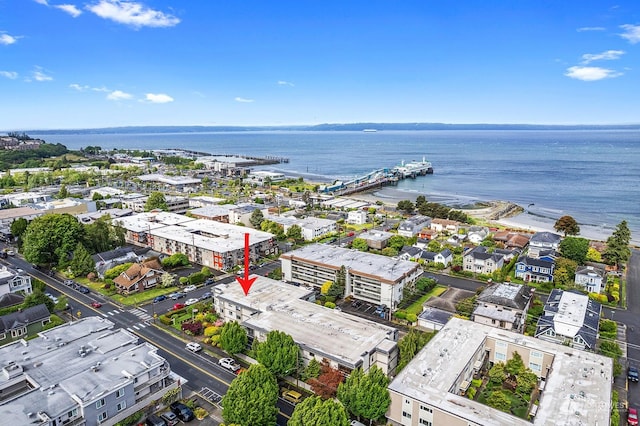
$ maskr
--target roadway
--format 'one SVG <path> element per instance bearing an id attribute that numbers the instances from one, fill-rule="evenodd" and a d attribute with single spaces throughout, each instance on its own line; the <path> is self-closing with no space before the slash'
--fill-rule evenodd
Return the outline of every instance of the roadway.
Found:
<path id="1" fill-rule="evenodd" d="M 150 303 L 136 307 L 123 307 L 113 303 L 107 298 L 98 293 L 83 294 L 53 277 L 38 269 L 34 269 L 32 265 L 17 256 L 12 256 L 3 261 L 15 268 L 19 268 L 46 283 L 48 291 L 57 297 L 63 295 L 67 297 L 70 309 L 62 314 L 68 321 L 92 315 L 104 317 L 113 322 L 117 327 L 126 329 L 145 341 L 150 343 L 158 348 L 158 353 L 170 362 L 171 370 L 188 381 L 184 387 L 197 394 L 203 388 L 209 388 L 223 397 L 231 382 L 237 376 L 228 370 L 218 365 L 218 360 L 213 351 L 203 350 L 197 354 L 185 349 L 185 340 L 154 325 L 153 313 L 160 314 L 171 309 L 175 301 L 169 299 L 156 304 Z M 293 405 L 279 397 L 277 405 L 279 410 L 277 425 L 286 425 L 294 409 Z M 203 293 L 211 291 L 211 286 L 205 286 L 187 294 L 187 298 L 201 298 Z M 102 305 L 99 309 L 91 306 L 92 301 L 99 301 Z M 227 282 L 236 281 L 233 275 L 218 282 Z M 272 264 L 264 269 L 271 269 Z M 259 267 L 255 272 L 262 272 Z"/>

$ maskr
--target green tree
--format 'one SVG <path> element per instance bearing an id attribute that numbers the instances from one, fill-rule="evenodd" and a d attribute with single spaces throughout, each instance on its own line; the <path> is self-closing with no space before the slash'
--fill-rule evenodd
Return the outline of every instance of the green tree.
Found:
<path id="1" fill-rule="evenodd" d="M 278 398 L 278 386 L 275 376 L 261 364 L 252 364 L 248 370 L 238 376 L 233 380 L 221 402 L 223 408 L 222 415 L 225 423 L 235 423 L 241 425 L 263 425 L 268 426 L 275 425 L 278 411 L 276 405 Z"/>
<path id="2" fill-rule="evenodd" d="M 75 276 L 85 276 L 89 273 L 95 270 L 95 263 L 90 254 L 87 250 L 82 243 L 79 242 L 74 250 L 73 257 L 69 265 L 69 267 Z"/>
<path id="3" fill-rule="evenodd" d="M 504 370 L 508 373 L 512 375 L 518 376 L 520 374 L 525 371 L 525 367 L 522 358 L 516 350 L 513 355 L 505 364 Z"/>
<path id="4" fill-rule="evenodd" d="M 81 242 L 84 236 L 84 229 L 74 216 L 67 214 L 57 214 L 54 213 L 41 216 L 32 220 L 23 235 L 23 242 L 22 251 L 26 260 L 31 263 L 40 265 L 47 264 L 56 264 L 61 267 L 65 267 L 69 262 L 71 253 L 74 251 L 78 243 Z"/>
<path id="5" fill-rule="evenodd" d="M 413 203 L 409 200 L 402 200 L 397 203 L 397 209 L 401 211 L 403 211 L 409 214 L 413 212 L 415 208 L 414 203 Z"/>
<path id="6" fill-rule="evenodd" d="M 69 197 L 69 192 L 67 189 L 66 185 L 62 184 L 56 197 L 59 199 L 63 199 Z"/>
<path id="7" fill-rule="evenodd" d="M 255 209 L 252 213 L 249 219 L 251 226 L 257 229 L 261 229 L 261 224 L 264 220 L 264 216 L 261 210 L 257 209 Z"/>
<path id="8" fill-rule="evenodd" d="M 607 240 L 607 246 L 603 255 L 608 264 L 619 266 L 627 262 L 631 254 L 629 246 L 631 234 L 626 221 L 622 221 L 613 233 Z"/>
<path id="9" fill-rule="evenodd" d="M 293 224 L 289 229 L 288 229 L 286 234 L 287 238 L 292 239 L 296 241 L 299 241 L 303 239 L 301 226 Z"/>
<path id="10" fill-rule="evenodd" d="M 174 253 L 173 255 L 164 258 L 161 262 L 163 268 L 170 268 L 168 269 L 176 268 L 182 266 L 189 266 L 189 259 L 185 254 L 181 253 Z"/>
<path id="11" fill-rule="evenodd" d="M 505 412 L 509 412 L 511 405 L 511 400 L 505 391 L 499 390 L 491 393 L 491 395 L 486 399 L 486 404 L 492 407 Z"/>
<path id="12" fill-rule="evenodd" d="M 491 382 L 495 385 L 502 385 L 506 379 L 505 364 L 500 362 L 494 364 L 487 374 Z"/>
<path id="13" fill-rule="evenodd" d="M 337 397 L 344 405 L 347 411 L 358 417 L 363 417 L 370 420 L 376 420 L 382 417 L 389 408 L 391 401 L 387 387 L 389 382 L 388 378 L 384 374 L 377 366 L 372 366 L 366 374 L 362 372 L 360 367 L 352 372 L 352 374 L 342 383 L 338 387 Z"/>
<path id="14" fill-rule="evenodd" d="M 68 305 L 68 301 L 67 296 L 62 295 L 58 297 L 57 303 L 55 303 L 54 310 L 57 311 L 65 310 Z"/>
<path id="15" fill-rule="evenodd" d="M 84 245 L 91 253 L 99 253 L 114 249 L 124 245 L 125 241 L 125 230 L 120 226 L 114 225 L 109 215 L 106 215 L 99 218 L 90 224 L 84 225 Z"/>
<path id="16" fill-rule="evenodd" d="M 246 330 L 236 321 L 232 321 L 224 324 L 220 333 L 220 337 L 219 344 L 221 348 L 231 355 L 242 352 L 246 348 L 248 341 Z"/>
<path id="17" fill-rule="evenodd" d="M 277 376 L 285 376 L 296 370 L 299 357 L 299 348 L 291 336 L 281 331 L 273 330 L 268 333 L 265 341 L 259 343 L 256 349 L 256 359 L 270 371 Z"/>
<path id="18" fill-rule="evenodd" d="M 10 230 L 14 238 L 20 239 L 26 230 L 28 225 L 28 221 L 24 218 L 17 218 L 11 223 Z"/>
<path id="19" fill-rule="evenodd" d="M 104 272 L 104 279 L 113 279 L 120 275 L 123 272 L 133 265 L 134 264 L 130 262 L 115 266 L 111 268 Z"/>
<path id="20" fill-rule="evenodd" d="M 331 399 L 324 400 L 318 396 L 313 396 L 306 399 L 296 406 L 290 419 L 287 423 L 290 426 L 349 426 L 349 420 L 345 408 L 342 404 Z"/>
<path id="21" fill-rule="evenodd" d="M 398 255 L 398 250 L 392 247 L 386 247 L 380 251 L 383 256 L 394 257 Z"/>
<path id="22" fill-rule="evenodd" d="M 175 284 L 175 280 L 176 276 L 175 275 L 168 272 L 164 272 L 161 277 L 162 285 L 163 288 L 167 288 L 172 286 Z"/>
<path id="23" fill-rule="evenodd" d="M 313 357 L 309 362 L 307 366 L 303 371 L 301 377 L 301 381 L 307 382 L 309 379 L 316 378 L 320 375 L 321 371 L 321 366 L 319 362 Z"/>
<path id="24" fill-rule="evenodd" d="M 22 304 L 22 308 L 24 309 L 42 304 L 45 304 L 49 312 L 53 312 L 55 307 L 53 300 L 47 296 L 41 291 L 35 290 L 30 294 L 26 296 Z"/>
<path id="25" fill-rule="evenodd" d="M 326 294 L 327 296 L 331 297 L 340 298 L 344 297 L 344 295 L 345 287 L 338 284 L 334 282 L 332 282 Z"/>
<path id="26" fill-rule="evenodd" d="M 412 328 L 398 343 L 399 351 L 399 359 L 397 369 L 398 372 L 403 369 L 426 344 L 433 337 L 433 333 L 425 333 Z"/>
<path id="27" fill-rule="evenodd" d="M 559 288 L 563 287 L 565 288 L 572 285 L 575 281 L 575 274 L 577 267 L 577 263 L 573 260 L 561 257 L 556 260 L 554 271 L 554 280 L 555 286 Z"/>
<path id="28" fill-rule="evenodd" d="M 145 211 L 149 211 L 157 209 L 165 211 L 168 209 L 166 199 L 163 193 L 155 191 L 151 193 L 148 197 L 147 201 L 145 204 Z"/>
<path id="29" fill-rule="evenodd" d="M 359 238 L 355 238 L 352 240 L 351 247 L 354 249 L 365 252 L 368 251 L 368 245 L 365 239 Z"/>
<path id="30" fill-rule="evenodd" d="M 406 238 L 400 235 L 394 235 L 389 238 L 389 240 L 387 246 L 395 249 L 399 251 L 405 246 L 407 242 Z"/>
<path id="31" fill-rule="evenodd" d="M 554 225 L 554 229 L 559 232 L 563 232 L 565 237 L 568 235 L 578 235 L 580 232 L 580 228 L 576 220 L 572 216 L 566 215 L 561 217 L 556 221 Z"/>
<path id="32" fill-rule="evenodd" d="M 570 259 L 574 261 L 578 264 L 584 264 L 586 259 L 589 247 L 589 240 L 584 238 L 576 237 L 566 237 L 561 241 L 559 248 L 561 253 L 563 257 Z"/>
<path id="33" fill-rule="evenodd" d="M 587 254 L 586 260 L 588 261 L 597 262 L 602 262 L 602 256 L 600 252 L 594 248 L 593 247 L 589 247 Z"/>

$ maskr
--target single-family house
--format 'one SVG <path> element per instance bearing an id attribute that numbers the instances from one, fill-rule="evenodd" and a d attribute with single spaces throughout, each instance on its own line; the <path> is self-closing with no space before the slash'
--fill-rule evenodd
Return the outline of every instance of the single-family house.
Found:
<path id="1" fill-rule="evenodd" d="M 554 275 L 555 262 L 534 258 L 525 255 L 521 255 L 516 263 L 515 275 L 517 278 L 521 278 L 526 282 L 553 282 Z"/>
<path id="2" fill-rule="evenodd" d="M 384 249 L 387 245 L 390 238 L 396 234 L 394 234 L 389 232 L 376 230 L 372 230 L 361 233 L 358 238 L 363 239 L 367 242 L 368 247 L 373 249 L 380 250 Z"/>
<path id="3" fill-rule="evenodd" d="M 467 237 L 469 241 L 475 244 L 479 244 L 488 236 L 490 231 L 488 227 L 480 226 L 470 226 L 467 230 Z"/>
<path id="4" fill-rule="evenodd" d="M 33 336 L 42 330 L 45 325 L 50 322 L 50 313 L 45 304 L 40 304 L 28 308 L 0 316 L 0 346 L 10 342 L 16 339 Z"/>
<path id="5" fill-rule="evenodd" d="M 102 278 L 106 271 L 120 264 L 138 261 L 138 257 L 134 250 L 134 248 L 130 246 L 120 247 L 113 250 L 92 255 L 92 259 L 94 260 L 96 269 L 98 276 Z"/>
<path id="6" fill-rule="evenodd" d="M 418 232 L 417 236 L 419 239 L 423 239 L 429 241 L 430 241 L 438 237 L 439 233 L 436 231 L 430 228 L 424 228 Z"/>
<path id="7" fill-rule="evenodd" d="M 558 250 L 560 244 L 562 239 L 560 235 L 554 233 L 548 232 L 537 232 L 532 235 L 529 241 L 529 248 L 528 253 L 529 257 L 537 258 L 541 250 L 549 249 Z"/>
<path id="8" fill-rule="evenodd" d="M 363 210 L 351 210 L 353 211 L 349 211 L 347 217 L 346 222 L 350 224 L 358 225 L 362 225 L 367 223 L 367 212 Z"/>
<path id="9" fill-rule="evenodd" d="M 427 216 L 419 215 L 415 215 L 405 220 L 399 224 L 398 231 L 398 235 L 406 237 L 411 237 L 415 236 L 424 228 L 430 228 L 431 218 Z"/>
<path id="10" fill-rule="evenodd" d="M 136 263 L 132 265 L 113 280 L 119 293 L 129 294 L 139 292 L 154 287 L 160 283 L 163 272 L 162 267 L 157 259 L 152 259 L 144 262 Z"/>
<path id="11" fill-rule="evenodd" d="M 420 257 L 429 263 L 440 263 L 447 267 L 450 265 L 453 260 L 453 253 L 449 249 L 445 249 L 438 253 L 426 251 L 423 251 Z"/>
<path id="12" fill-rule="evenodd" d="M 521 253 L 517 250 L 506 249 L 494 248 L 493 253 L 502 255 L 504 258 L 504 262 L 507 263 L 511 262 L 512 259 L 520 254 Z"/>
<path id="13" fill-rule="evenodd" d="M 510 231 L 496 231 L 493 235 L 493 240 L 497 242 L 502 244 L 505 249 L 516 249 L 523 250 L 527 245 L 531 236 L 530 234 L 523 234 Z"/>
<path id="14" fill-rule="evenodd" d="M 457 221 L 447 219 L 435 218 L 431 220 L 431 229 L 439 233 L 446 232 L 454 234 L 458 233 L 458 230 L 461 223 Z"/>
<path id="15" fill-rule="evenodd" d="M 11 293 L 23 293 L 24 295 L 28 295 L 32 293 L 31 276 L 23 272 L 7 268 L 3 264 L 0 268 L 0 295 Z"/>
<path id="16" fill-rule="evenodd" d="M 606 284 L 606 273 L 604 269 L 589 265 L 584 265 L 577 268 L 575 275 L 575 281 L 576 285 L 582 287 L 588 292 L 599 293 L 602 291 L 603 283 Z"/>
<path id="17" fill-rule="evenodd" d="M 476 300 L 476 307 L 473 313 L 473 321 L 491 326 L 521 333 L 523 332 L 531 299 L 534 289 L 528 286 L 511 283 L 493 283 L 480 293 Z"/>
<path id="18" fill-rule="evenodd" d="M 488 275 L 502 268 L 504 264 L 504 255 L 497 253 L 489 252 L 486 246 L 478 246 L 466 252 L 463 257 L 463 267 L 465 271 L 470 271 L 475 273 Z"/>
<path id="19" fill-rule="evenodd" d="M 467 235 L 463 234 L 454 234 L 456 235 L 452 235 L 447 239 L 447 243 L 454 245 L 459 245 L 463 243 L 463 242 L 467 240 Z"/>
<path id="20" fill-rule="evenodd" d="M 399 258 L 403 260 L 410 260 L 420 258 L 423 252 L 423 250 L 417 247 L 411 246 L 403 246 L 398 255 L 398 259 Z"/>
<path id="21" fill-rule="evenodd" d="M 553 289 L 544 306 L 544 314 L 538 320 L 535 337 L 561 344 L 567 344 L 572 347 L 591 351 L 595 349 L 599 328 L 599 323 L 601 312 L 601 304 L 592 300 L 588 296 L 575 291 L 565 291 L 558 289 Z"/>

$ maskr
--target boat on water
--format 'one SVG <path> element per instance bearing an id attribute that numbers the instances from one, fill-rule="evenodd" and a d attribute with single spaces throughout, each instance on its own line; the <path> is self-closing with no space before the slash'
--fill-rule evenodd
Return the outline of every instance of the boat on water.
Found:
<path id="1" fill-rule="evenodd" d="M 404 178 L 414 178 L 419 175 L 433 174 L 432 164 L 423 157 L 422 161 L 413 161 L 406 163 L 403 160 L 400 166 L 397 166 L 393 169 Z"/>
<path id="2" fill-rule="evenodd" d="M 372 133 L 379 131 L 376 129 L 363 129 L 363 132 Z"/>

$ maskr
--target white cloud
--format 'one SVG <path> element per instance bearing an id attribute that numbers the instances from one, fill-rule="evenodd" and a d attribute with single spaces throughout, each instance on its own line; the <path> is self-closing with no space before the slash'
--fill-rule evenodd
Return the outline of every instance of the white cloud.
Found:
<path id="1" fill-rule="evenodd" d="M 11 35 L 4 33 L 0 33 L 0 44 L 3 45 L 10 45 L 15 43 L 20 37 L 11 36 Z"/>
<path id="2" fill-rule="evenodd" d="M 32 78 L 37 81 L 39 82 L 52 81 L 53 79 L 52 77 L 46 74 L 38 67 L 37 69 L 32 72 Z"/>
<path id="3" fill-rule="evenodd" d="M 18 78 L 18 74 L 17 72 L 9 71 L 0 71 L 0 76 L 10 79 L 16 79 Z"/>
<path id="4" fill-rule="evenodd" d="M 289 86 L 293 87 L 294 85 L 293 83 L 286 81 L 281 80 L 277 82 L 278 85 L 285 86 Z"/>
<path id="5" fill-rule="evenodd" d="M 78 9 L 75 5 L 69 4 L 64 4 L 60 5 L 55 5 L 54 7 L 63 11 L 75 18 L 81 15 L 82 11 Z"/>
<path id="6" fill-rule="evenodd" d="M 254 101 L 253 99 L 249 99 L 240 97 L 236 97 L 235 100 L 236 102 L 245 103 L 253 103 Z"/>
<path id="7" fill-rule="evenodd" d="M 610 50 L 597 54 L 585 54 L 581 56 L 583 60 L 582 64 L 587 64 L 594 61 L 601 60 L 615 60 L 620 58 L 626 52 L 619 50 Z"/>
<path id="8" fill-rule="evenodd" d="M 91 89 L 92 91 L 101 92 L 110 92 L 110 90 L 104 87 L 92 87 Z"/>
<path id="9" fill-rule="evenodd" d="M 145 97 L 145 100 L 152 103 L 166 103 L 173 102 L 174 100 L 171 96 L 164 94 L 157 94 L 147 93 Z"/>
<path id="10" fill-rule="evenodd" d="M 172 15 L 148 8 L 141 3 L 128 1 L 116 0 L 99 0 L 98 2 L 87 6 L 85 8 L 100 17 L 137 28 L 146 27 L 171 27 L 177 25 L 180 21 L 180 19 Z"/>
<path id="11" fill-rule="evenodd" d="M 130 98 L 134 97 L 130 94 L 119 90 L 114 90 L 116 91 L 113 91 L 107 95 L 107 99 L 110 100 L 116 101 L 132 99 Z"/>
<path id="12" fill-rule="evenodd" d="M 623 73 L 614 70 L 598 67 L 594 67 L 574 66 L 567 69 L 565 76 L 576 79 L 584 81 L 595 81 L 608 78 L 614 78 L 623 75 Z"/>
<path id="13" fill-rule="evenodd" d="M 48 6 L 48 1 L 46 0 L 34 0 L 35 2 L 43 5 Z"/>
<path id="14" fill-rule="evenodd" d="M 595 31 L 603 31 L 606 29 L 603 27 L 582 27 L 577 29 L 578 32 Z"/>
<path id="15" fill-rule="evenodd" d="M 75 84 L 70 84 L 69 87 L 78 91 L 85 91 L 90 89 L 90 87 L 85 85 L 83 86 L 73 83 Z"/>
<path id="16" fill-rule="evenodd" d="M 622 38 L 627 39 L 631 44 L 635 44 L 640 42 L 640 25 L 624 24 L 619 27 L 625 30 L 623 34 L 619 34 Z"/>

